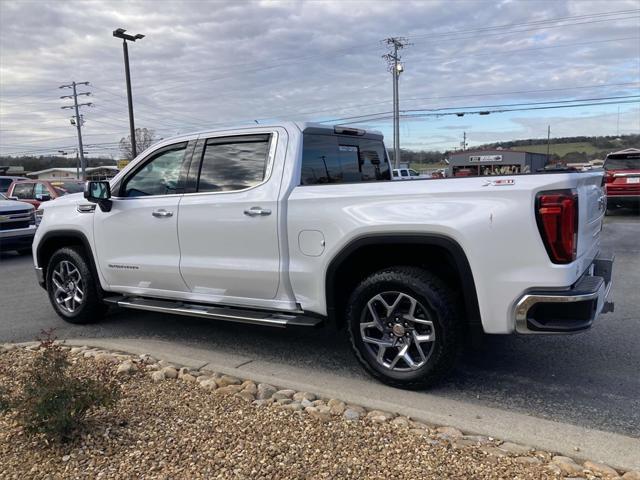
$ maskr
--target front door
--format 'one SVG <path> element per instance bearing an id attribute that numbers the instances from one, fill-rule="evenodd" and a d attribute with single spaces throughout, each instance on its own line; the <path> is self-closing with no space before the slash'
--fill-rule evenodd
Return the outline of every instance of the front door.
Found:
<path id="1" fill-rule="evenodd" d="M 277 138 L 275 131 L 262 134 L 241 135 L 204 139 L 194 155 L 192 165 L 200 165 L 194 175 L 195 192 L 183 196 L 179 207 L 178 230 L 181 253 L 180 271 L 195 299 L 229 304 L 260 305 L 275 297 L 278 289 L 280 268 L 280 254 L 278 242 L 278 203 L 279 179 L 269 180 Z M 196 163 L 196 156 L 201 163 Z"/>
<path id="2" fill-rule="evenodd" d="M 106 212 L 96 207 L 94 215 L 94 238 L 100 271 L 108 284 L 116 291 L 126 293 L 160 295 L 186 291 L 186 286 L 179 272 L 180 253 L 177 234 L 178 208 L 183 191 L 183 170 L 187 155 L 187 143 L 183 142 L 162 148 L 154 152 L 116 186 L 110 212 Z"/>

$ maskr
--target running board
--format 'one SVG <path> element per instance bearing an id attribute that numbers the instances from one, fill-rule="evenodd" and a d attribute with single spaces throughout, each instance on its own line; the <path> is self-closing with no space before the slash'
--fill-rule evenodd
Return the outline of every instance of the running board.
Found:
<path id="1" fill-rule="evenodd" d="M 289 327 L 318 327 L 322 322 L 322 318 L 311 317 L 293 313 L 268 312 L 231 307 L 222 307 L 176 301 L 146 298 L 141 297 L 111 296 L 103 299 L 106 303 L 126 308 L 163 313 L 191 316 L 242 323 L 263 325 L 282 328 Z"/>

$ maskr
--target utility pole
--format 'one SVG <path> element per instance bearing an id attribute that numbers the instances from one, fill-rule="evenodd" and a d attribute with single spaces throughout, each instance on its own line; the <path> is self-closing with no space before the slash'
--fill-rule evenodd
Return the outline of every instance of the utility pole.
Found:
<path id="1" fill-rule="evenodd" d="M 79 112 L 79 108 L 83 106 L 92 106 L 94 103 L 88 102 L 79 104 L 77 96 L 90 96 L 91 92 L 77 92 L 77 85 L 83 85 L 88 86 L 90 82 L 76 82 L 74 81 L 70 84 L 61 86 L 58 88 L 72 88 L 73 93 L 70 95 L 61 96 L 60 99 L 73 99 L 75 105 L 67 105 L 60 107 L 63 109 L 74 109 L 75 114 L 72 118 L 72 124 L 75 124 L 77 130 L 78 140 L 78 150 L 80 158 L 80 164 L 82 172 L 82 177 L 83 181 L 86 181 L 86 164 L 84 154 L 82 139 L 82 133 L 81 128 L 84 121 Z"/>
<path id="2" fill-rule="evenodd" d="M 398 81 L 400 74 L 404 71 L 404 67 L 400 62 L 401 58 L 397 52 L 410 44 L 407 39 L 403 37 L 389 37 L 383 41 L 393 50 L 381 57 L 387 61 L 389 71 L 392 73 L 393 81 L 393 110 L 394 132 L 394 168 L 398 168 L 400 160 L 399 103 L 399 86 Z"/>
<path id="3" fill-rule="evenodd" d="M 462 150 L 465 151 L 467 146 L 466 135 L 466 131 L 464 131 L 463 134 L 463 141 L 461 142 Z"/>
<path id="4" fill-rule="evenodd" d="M 137 150 L 135 134 L 134 115 L 133 111 L 132 96 L 129 61 L 127 40 L 134 42 L 145 37 L 146 36 L 140 34 L 132 35 L 126 34 L 126 29 L 119 28 L 113 31 L 113 35 L 114 37 L 123 39 L 123 47 L 126 83 L 129 115 L 130 133 L 132 153 L 132 161 L 137 155 Z"/>
<path id="5" fill-rule="evenodd" d="M 548 125 L 548 131 L 547 148 L 547 164 L 549 163 L 550 149 L 550 125 Z"/>

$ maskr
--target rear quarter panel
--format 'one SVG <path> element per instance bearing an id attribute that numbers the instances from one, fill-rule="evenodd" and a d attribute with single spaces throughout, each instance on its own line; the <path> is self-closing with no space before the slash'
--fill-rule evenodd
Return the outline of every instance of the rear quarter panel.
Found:
<path id="1" fill-rule="evenodd" d="M 578 175 L 591 175 L 586 173 L 564 173 L 498 177 L 475 177 L 405 182 L 384 182 L 305 186 L 295 187 L 289 196 L 287 225 L 290 259 L 289 275 L 296 299 L 305 310 L 326 315 L 326 296 L 324 280 L 331 260 L 352 241 L 368 235 L 387 233 L 417 234 L 426 233 L 446 236 L 458 243 L 466 254 L 474 279 L 483 326 L 486 333 L 511 333 L 514 329 L 512 311 L 515 301 L 526 291 L 537 287 L 560 288 L 572 285 L 588 265 L 590 252 L 580 252 L 577 261 L 567 265 L 556 265 L 550 261 L 541 239 L 534 215 L 535 195 L 542 190 L 576 188 Z M 321 231 L 326 246 L 320 255 L 311 256 L 302 252 L 299 242 L 300 232 L 305 231 Z M 497 178 L 512 178 L 516 183 L 506 186 L 484 185 Z"/>

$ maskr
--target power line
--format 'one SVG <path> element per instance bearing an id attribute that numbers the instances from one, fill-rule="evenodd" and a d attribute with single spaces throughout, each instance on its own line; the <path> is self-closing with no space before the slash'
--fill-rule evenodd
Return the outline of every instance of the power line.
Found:
<path id="1" fill-rule="evenodd" d="M 404 69 L 402 63 L 400 63 L 401 57 L 398 52 L 410 44 L 407 39 L 403 37 L 389 37 L 383 41 L 392 50 L 381 57 L 387 62 L 388 69 L 392 75 L 393 87 L 393 101 L 394 123 L 394 133 L 393 137 L 394 145 L 394 162 L 395 168 L 399 168 L 400 156 L 399 123 L 399 77 Z"/>

